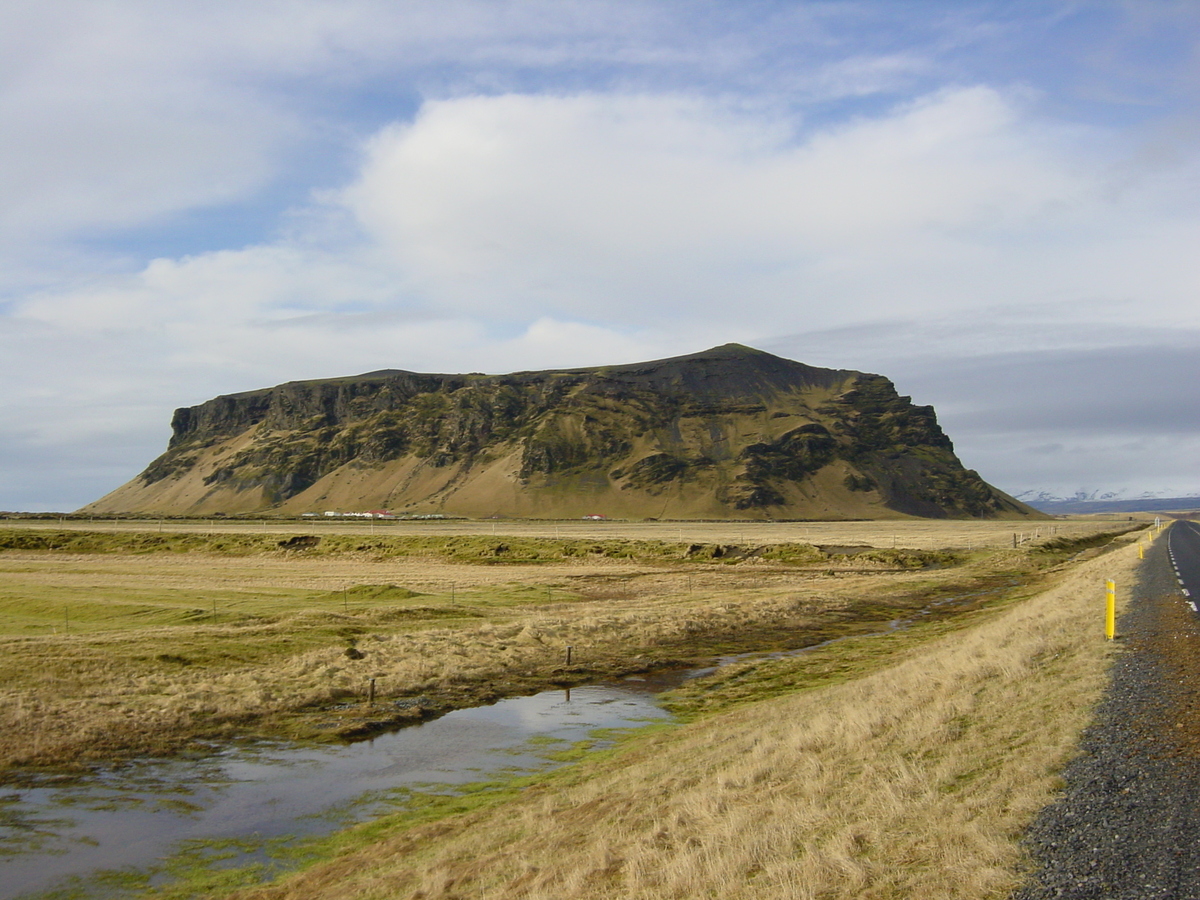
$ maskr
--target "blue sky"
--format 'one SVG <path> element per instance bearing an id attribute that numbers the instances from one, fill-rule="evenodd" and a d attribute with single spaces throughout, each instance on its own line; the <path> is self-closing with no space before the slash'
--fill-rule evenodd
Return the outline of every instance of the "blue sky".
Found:
<path id="1" fill-rule="evenodd" d="M 934 404 L 963 461 L 1004 490 L 1200 493 L 1200 302 L 1200 121 L 1200 6 L 1192 2 L 455 2 L 133 2 L 15 2 L 0 11 L 0 509 L 70 510 L 131 478 L 165 447 L 173 408 L 280 382 L 386 369 L 493 372 L 654 359 L 736 340 L 812 364 L 884 373 L 917 402 Z"/>

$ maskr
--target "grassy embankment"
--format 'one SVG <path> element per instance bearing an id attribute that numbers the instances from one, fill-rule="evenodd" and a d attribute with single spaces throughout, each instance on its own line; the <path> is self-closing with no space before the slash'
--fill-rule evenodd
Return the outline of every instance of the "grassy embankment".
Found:
<path id="1" fill-rule="evenodd" d="M 1021 880 L 1020 834 L 1058 787 L 1058 775 L 1105 684 L 1106 661 L 1120 648 L 1101 639 L 1102 580 L 1113 576 L 1124 591 L 1136 576 L 1137 556 L 1127 540 L 1116 543 L 1116 552 L 1062 568 L 1036 589 L 952 619 L 931 622 L 888 636 L 862 636 L 791 659 L 746 664 L 678 694 L 677 704 L 693 720 L 679 728 L 633 738 L 618 750 L 517 792 L 495 794 L 492 803 L 444 801 L 443 818 L 425 808 L 354 829 L 326 845 L 339 855 L 277 885 L 238 895 L 257 900 L 388 898 L 737 898 L 1003 898 Z"/>

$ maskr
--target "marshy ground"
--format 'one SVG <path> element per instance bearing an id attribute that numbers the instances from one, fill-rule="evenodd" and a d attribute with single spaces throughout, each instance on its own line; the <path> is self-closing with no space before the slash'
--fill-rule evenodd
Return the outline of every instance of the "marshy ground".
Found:
<path id="1" fill-rule="evenodd" d="M 76 766 L 123 755 L 170 752 L 194 739 L 251 732 L 311 737 L 361 735 L 408 720 L 503 696 L 671 665 L 698 664 L 718 654 L 793 648 L 848 634 L 878 630 L 943 596 L 997 588 L 1014 580 L 983 546 L 1012 541 L 1007 523 L 919 523 L 626 525 L 607 522 L 588 537 L 573 534 L 588 525 L 511 523 L 494 536 L 495 523 L 403 523 L 403 527 L 332 526 L 310 535 L 264 530 L 262 524 L 190 524 L 0 529 L 0 685 L 0 766 Z M 375 705 L 367 706 L 374 678 Z"/>

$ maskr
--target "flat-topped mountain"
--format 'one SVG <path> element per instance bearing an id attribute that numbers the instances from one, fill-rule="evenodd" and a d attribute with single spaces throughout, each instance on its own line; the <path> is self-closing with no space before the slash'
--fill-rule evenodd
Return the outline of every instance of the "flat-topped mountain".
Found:
<path id="1" fill-rule="evenodd" d="M 438 375 L 388 369 L 351 377 L 298 382 L 222 397 L 175 412 L 169 449 L 135 479 L 84 509 L 90 512 L 198 514 L 274 511 L 282 513 L 367 510 L 475 516 L 718 518 L 988 517 L 1040 515 L 963 468 L 929 406 L 915 406 L 880 375 L 812 367 L 734 343 L 699 353 L 638 364 L 496 375 Z"/>

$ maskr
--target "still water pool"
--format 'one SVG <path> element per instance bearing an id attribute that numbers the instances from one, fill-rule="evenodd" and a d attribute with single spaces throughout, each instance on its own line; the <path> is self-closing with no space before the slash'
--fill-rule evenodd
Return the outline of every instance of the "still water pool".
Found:
<path id="1" fill-rule="evenodd" d="M 493 705 L 455 711 L 437 719 L 355 744 L 317 747 L 274 743 L 231 746 L 205 758 L 143 761 L 105 771 L 77 783 L 7 790 L 0 795 L 0 898 L 7 900 L 67 886 L 84 889 L 85 895 L 112 896 L 101 871 L 154 871 L 161 861 L 193 842 L 238 841 L 224 866 L 260 860 L 273 839 L 298 839 L 327 833 L 386 810 L 400 791 L 418 789 L 451 792 L 454 786 L 553 767 L 550 755 L 610 729 L 626 729 L 670 718 L 655 702 L 655 694 L 670 685 L 657 680 L 620 682 L 503 700 Z"/>

